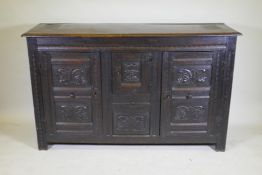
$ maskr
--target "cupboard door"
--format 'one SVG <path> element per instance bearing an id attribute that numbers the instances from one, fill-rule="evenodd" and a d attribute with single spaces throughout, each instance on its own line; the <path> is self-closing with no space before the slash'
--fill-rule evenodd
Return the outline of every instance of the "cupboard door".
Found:
<path id="1" fill-rule="evenodd" d="M 215 88 L 214 85 L 216 85 L 217 63 L 219 55 L 219 52 L 197 52 L 194 51 L 190 52 L 165 52 L 163 57 L 162 89 L 162 93 L 161 98 L 162 102 L 161 109 L 161 136 L 173 136 L 186 135 L 190 136 L 199 135 L 212 135 L 212 125 L 214 124 L 215 116 L 213 113 L 213 109 L 215 104 L 214 97 Z"/>
<path id="2" fill-rule="evenodd" d="M 85 134 L 86 136 L 90 135 L 99 134 L 101 129 L 101 95 L 100 62 L 100 57 L 98 53 L 59 52 L 40 52 L 41 73 L 41 77 L 43 84 L 44 101 L 45 115 L 47 123 L 47 129 L 48 133 L 53 135 L 66 133 L 69 134 Z"/>
<path id="3" fill-rule="evenodd" d="M 110 52 L 104 53 L 102 67 L 103 65 L 103 79 L 104 117 L 104 129 L 107 136 L 127 137 L 129 136 L 133 137 L 137 136 L 142 137 L 154 136 L 159 135 L 160 90 L 160 61 L 161 63 L 160 53 L 154 52 L 137 52 L 122 51 L 118 52 Z"/>

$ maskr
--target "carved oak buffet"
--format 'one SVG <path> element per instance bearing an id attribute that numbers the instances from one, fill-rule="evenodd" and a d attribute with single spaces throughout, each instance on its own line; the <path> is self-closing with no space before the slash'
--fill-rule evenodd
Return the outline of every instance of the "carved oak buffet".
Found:
<path id="1" fill-rule="evenodd" d="M 236 42 L 237 37 L 240 33 L 223 24 L 217 24 L 41 24 L 22 35 L 27 37 L 37 133 L 39 149 L 48 149 L 48 144 L 63 143 L 116 144 L 206 144 L 215 146 L 216 150 L 221 151 L 225 150 L 227 128 Z"/>

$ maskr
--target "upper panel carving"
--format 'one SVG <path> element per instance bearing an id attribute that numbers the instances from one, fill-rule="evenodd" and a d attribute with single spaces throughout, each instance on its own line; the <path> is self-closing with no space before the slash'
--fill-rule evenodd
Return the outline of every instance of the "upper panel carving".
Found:
<path id="1" fill-rule="evenodd" d="M 54 86 L 60 87 L 61 86 L 88 86 L 90 83 L 90 75 L 88 74 L 89 70 L 89 66 L 87 65 L 70 65 L 66 64 L 64 65 L 53 65 L 53 70 L 52 68 L 53 74 L 53 80 Z"/>
<path id="2" fill-rule="evenodd" d="M 140 82 L 141 73 L 140 68 L 140 62 L 135 61 L 131 62 L 130 61 L 128 62 L 123 62 L 122 65 L 122 81 L 123 83 L 127 83 Z"/>
<path id="3" fill-rule="evenodd" d="M 202 67 L 190 67 L 174 66 L 173 69 L 173 81 L 175 86 L 209 86 L 210 84 L 211 68 L 210 66 Z"/>
<path id="4" fill-rule="evenodd" d="M 152 67 L 153 63 L 154 64 L 153 60 L 154 54 L 148 52 L 142 53 L 144 52 L 125 52 L 121 53 L 117 52 L 116 53 L 112 53 L 112 76 L 113 92 L 114 94 L 129 93 L 146 93 L 150 92 L 150 85 L 152 80 L 152 76 L 150 75 L 154 74 Z"/>

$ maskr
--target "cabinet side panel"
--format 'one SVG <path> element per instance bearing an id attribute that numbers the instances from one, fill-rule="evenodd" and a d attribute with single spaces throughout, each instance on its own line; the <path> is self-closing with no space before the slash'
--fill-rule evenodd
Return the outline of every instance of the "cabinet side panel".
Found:
<path id="1" fill-rule="evenodd" d="M 237 39 L 234 35 L 234 37 L 228 37 L 227 48 L 226 54 L 223 60 L 222 61 L 220 79 L 221 77 L 221 88 L 220 90 L 221 94 L 220 105 L 220 109 L 218 114 L 216 118 L 216 122 L 217 140 L 216 148 L 214 148 L 218 151 L 225 151 L 227 133 L 230 104 L 232 86 L 233 78 L 234 65 L 235 55 L 236 43 Z"/>
<path id="2" fill-rule="evenodd" d="M 43 105 L 42 93 L 41 82 L 40 73 L 39 62 L 36 50 L 37 45 L 36 44 L 36 39 L 34 38 L 29 38 L 31 37 L 27 38 L 28 50 L 29 59 L 30 67 L 31 81 L 33 97 L 34 108 L 35 118 L 36 129 L 37 133 L 38 145 L 39 150 L 45 150 L 49 147 L 46 141 L 46 132 Z"/>

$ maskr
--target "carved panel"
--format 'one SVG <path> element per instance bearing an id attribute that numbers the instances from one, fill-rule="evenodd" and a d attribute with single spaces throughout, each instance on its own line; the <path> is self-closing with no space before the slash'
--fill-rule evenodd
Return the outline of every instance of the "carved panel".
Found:
<path id="1" fill-rule="evenodd" d="M 116 120 L 116 130 L 123 131 L 144 131 L 145 129 L 145 118 L 146 117 L 137 115 L 131 116 L 133 115 L 129 116 L 119 115 Z"/>
<path id="2" fill-rule="evenodd" d="M 134 93 L 132 92 L 139 93 L 148 93 L 149 91 L 150 86 L 150 82 L 153 81 L 150 75 L 152 74 L 153 68 L 152 70 L 153 60 L 154 54 L 150 53 L 142 53 L 138 52 L 138 53 L 134 52 L 134 53 L 125 52 L 121 53 L 122 52 L 115 52 L 117 53 L 112 53 L 112 74 L 113 82 L 112 80 L 113 89 L 112 89 L 114 94 L 129 93 L 127 92 Z"/>
<path id="3" fill-rule="evenodd" d="M 123 83 L 127 83 L 140 82 L 141 73 L 140 68 L 140 62 L 136 61 L 130 61 L 128 62 L 123 62 L 122 65 L 122 81 Z"/>
<path id="4" fill-rule="evenodd" d="M 200 67 L 194 66 L 196 67 L 183 66 L 185 67 L 179 66 L 174 66 L 173 69 L 173 81 L 175 86 L 208 86 L 210 85 L 211 67 L 211 66 Z"/>
<path id="5" fill-rule="evenodd" d="M 114 115 L 114 124 L 113 122 L 114 130 L 114 134 L 121 135 L 126 135 L 147 134 L 145 135 L 149 134 L 149 113 L 147 112 L 142 112 L 130 111 L 128 112 L 115 112 Z"/>
<path id="6" fill-rule="evenodd" d="M 208 109 L 208 99 L 202 100 L 203 99 L 186 100 L 174 99 L 173 101 L 172 110 L 171 108 L 172 113 L 171 118 L 171 122 L 176 123 L 188 123 L 186 122 L 192 123 L 205 122 L 207 121 Z"/>
<path id="7" fill-rule="evenodd" d="M 203 119 L 204 110 L 205 110 L 203 106 L 177 106 L 175 110 L 176 110 L 174 118 L 174 120 L 180 120 L 180 121 L 192 119 L 193 120 L 201 120 L 202 117 Z"/>
<path id="8" fill-rule="evenodd" d="M 90 80 L 89 67 L 87 64 L 81 65 L 76 65 L 78 64 L 73 65 L 69 65 L 65 64 L 66 65 L 59 64 L 55 64 L 52 66 L 53 76 L 53 81 L 54 85 L 58 87 L 63 86 L 87 86 L 90 84 Z"/>
<path id="9" fill-rule="evenodd" d="M 86 104 L 76 103 L 71 103 L 69 102 L 65 103 L 57 102 L 56 107 L 56 112 L 57 122 L 73 122 L 84 123 L 91 122 L 91 111 L 90 106 Z"/>

